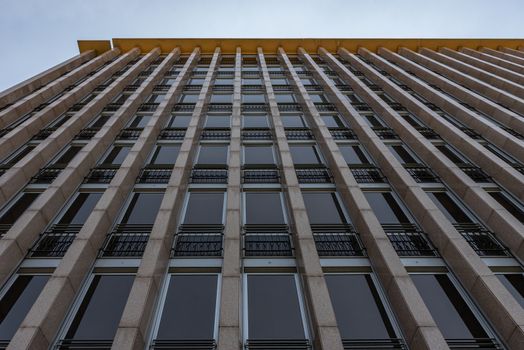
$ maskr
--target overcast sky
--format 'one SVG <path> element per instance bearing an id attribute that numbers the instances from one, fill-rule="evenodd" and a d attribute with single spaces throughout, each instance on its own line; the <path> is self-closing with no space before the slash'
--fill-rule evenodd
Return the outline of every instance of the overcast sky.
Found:
<path id="1" fill-rule="evenodd" d="M 438 37 L 459 38 L 524 38 L 524 0 L 439 0 L 435 1 L 411 0 L 188 0 L 0 0 L 0 38 L 2 50 L 0 57 L 0 91 L 79 53 L 75 42 L 79 39 L 110 39 L 116 37 L 336 37 L 342 38 L 387 37 L 432 38 Z"/>

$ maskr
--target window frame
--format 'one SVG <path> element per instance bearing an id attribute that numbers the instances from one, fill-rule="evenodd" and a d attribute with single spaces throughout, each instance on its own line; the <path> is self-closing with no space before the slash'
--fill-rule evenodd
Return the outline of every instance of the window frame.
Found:
<path id="1" fill-rule="evenodd" d="M 242 225 L 259 225 L 257 224 L 251 224 L 247 223 L 247 198 L 246 193 L 278 193 L 279 195 L 281 206 L 283 213 L 283 221 L 282 225 L 289 225 L 288 209 L 285 201 L 284 194 L 280 188 L 276 189 L 271 188 L 268 190 L 259 190 L 261 189 L 253 190 L 245 190 L 241 192 L 241 198 L 242 220 Z M 281 225 L 279 224 L 269 224 L 272 225 Z"/>
<path id="2" fill-rule="evenodd" d="M 222 219 L 220 225 L 225 225 L 227 212 L 226 208 L 227 202 L 227 191 L 221 190 L 209 189 L 200 189 L 196 190 L 188 189 L 184 197 L 183 203 L 180 212 L 179 220 L 178 221 L 179 225 L 208 225 L 206 224 L 185 224 L 184 222 L 188 207 L 191 193 L 220 193 L 223 195 L 222 210 Z M 215 225 L 214 223 L 210 225 Z"/>

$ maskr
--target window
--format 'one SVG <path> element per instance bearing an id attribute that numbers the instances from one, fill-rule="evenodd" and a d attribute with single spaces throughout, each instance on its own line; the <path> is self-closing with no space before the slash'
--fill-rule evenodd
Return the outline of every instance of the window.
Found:
<path id="1" fill-rule="evenodd" d="M 131 128 L 143 128 L 148 124 L 152 117 L 153 116 L 143 115 L 138 115 L 133 118 L 133 120 L 129 123 L 128 127 Z"/>
<path id="2" fill-rule="evenodd" d="M 395 224 L 410 223 L 410 219 L 395 198 L 392 193 L 388 192 L 364 192 L 365 196 L 367 199 L 377 218 L 381 224 Z"/>
<path id="3" fill-rule="evenodd" d="M 243 118 L 243 127 L 246 128 L 268 128 L 269 126 L 268 122 L 267 115 L 244 115 Z"/>
<path id="4" fill-rule="evenodd" d="M 273 146 L 244 146 L 244 164 L 249 165 L 267 165 L 275 163 L 273 152 Z"/>
<path id="5" fill-rule="evenodd" d="M 412 126 L 416 128 L 418 127 L 422 127 L 423 125 L 417 118 L 410 114 L 400 114 L 401 117 L 405 120 Z"/>
<path id="6" fill-rule="evenodd" d="M 524 223 L 524 212 L 523 208 L 512 199 L 505 193 L 500 191 L 494 192 L 489 190 L 488 194 L 491 196 L 518 220 L 522 223 Z"/>
<path id="7" fill-rule="evenodd" d="M 447 145 L 437 145 L 436 148 L 441 151 L 444 155 L 454 163 L 456 164 L 459 163 L 464 163 L 466 162 L 456 151 L 452 149 Z"/>
<path id="8" fill-rule="evenodd" d="M 179 99 L 178 103 L 189 103 L 193 104 L 197 102 L 198 100 L 198 95 L 196 94 L 182 94 Z"/>
<path id="9" fill-rule="evenodd" d="M 277 103 L 296 103 L 296 100 L 293 94 L 275 94 L 275 98 Z"/>
<path id="10" fill-rule="evenodd" d="M 521 273 L 512 273 L 514 274 L 508 273 L 510 274 L 495 274 L 501 282 L 515 298 L 520 304 L 524 309 L 524 275 Z"/>
<path id="11" fill-rule="evenodd" d="M 304 78 L 302 79 L 300 79 L 303 85 L 307 86 L 310 85 L 315 85 L 317 84 L 315 80 L 313 79 L 307 78 L 309 79 Z"/>
<path id="12" fill-rule="evenodd" d="M 199 78 L 194 78 L 190 79 L 187 85 L 203 85 L 204 81 L 205 81 L 205 79 Z"/>
<path id="13" fill-rule="evenodd" d="M 388 147 L 397 160 L 402 164 L 411 163 L 419 163 L 415 156 L 402 145 L 388 145 Z"/>
<path id="14" fill-rule="evenodd" d="M 101 115 L 98 117 L 91 123 L 89 125 L 90 128 L 100 128 L 105 125 L 105 123 L 109 120 L 111 116 L 109 115 Z M 67 119 L 64 120 L 64 121 L 65 122 Z"/>
<path id="15" fill-rule="evenodd" d="M 313 103 L 328 103 L 330 102 L 326 96 L 321 94 L 309 94 L 310 98 Z"/>
<path id="16" fill-rule="evenodd" d="M 362 101 L 358 96 L 353 93 L 350 93 L 345 96 L 350 100 L 350 103 L 356 103 L 354 104 L 362 103 Z"/>
<path id="17" fill-rule="evenodd" d="M 344 128 L 345 126 L 339 116 L 335 115 L 322 115 L 321 117 L 324 122 L 325 126 L 329 128 Z"/>
<path id="18" fill-rule="evenodd" d="M 215 338 L 215 328 L 217 297 L 217 289 L 218 279 L 217 275 L 170 275 L 168 287 L 161 314 L 160 320 L 156 334 L 156 340 L 208 340 Z"/>
<path id="19" fill-rule="evenodd" d="M 131 149 L 131 146 L 124 146 L 116 145 L 118 146 L 113 146 L 103 159 L 101 163 L 101 164 L 106 165 L 121 165 Z"/>
<path id="20" fill-rule="evenodd" d="M 0 341 L 10 341 L 14 335 L 41 292 L 49 278 L 49 275 L 18 275 L 2 296 L 0 303 Z"/>
<path id="21" fill-rule="evenodd" d="M 22 159 L 33 150 L 36 146 L 34 145 L 25 145 L 16 151 L 4 161 L 5 166 L 6 165 L 13 165 L 15 164 Z"/>
<path id="22" fill-rule="evenodd" d="M 4 210 L 0 212 L 0 234 L 3 233 L 1 226 L 3 225 L 7 225 L 9 226 L 15 223 L 18 219 L 25 211 L 36 199 L 41 193 L 25 192 L 10 203 Z"/>
<path id="23" fill-rule="evenodd" d="M 434 203 L 452 223 L 471 223 L 473 222 L 463 209 L 445 192 L 426 192 L 430 198 Z"/>
<path id="24" fill-rule="evenodd" d="M 290 145 L 290 149 L 293 161 L 295 165 L 314 164 L 322 164 L 322 161 L 315 146 L 311 145 Z"/>
<path id="25" fill-rule="evenodd" d="M 227 164 L 228 156 L 228 146 L 222 145 L 202 145 L 199 151 L 197 164 L 213 165 L 223 165 Z"/>
<path id="26" fill-rule="evenodd" d="M 234 83 L 234 79 L 222 78 L 218 78 L 216 79 L 215 80 L 214 85 L 233 85 Z"/>
<path id="27" fill-rule="evenodd" d="M 58 224 L 79 225 L 83 225 L 91 213 L 93 209 L 101 197 L 103 193 L 95 192 L 89 193 L 83 192 L 78 194 L 74 200 L 70 203 L 67 209 L 56 223 Z"/>
<path id="28" fill-rule="evenodd" d="M 62 166 L 66 166 L 76 155 L 82 148 L 84 146 L 68 146 L 68 148 L 57 157 L 52 162 L 53 165 Z"/>
<path id="29" fill-rule="evenodd" d="M 364 119 L 368 124 L 371 127 L 376 128 L 380 128 L 384 127 L 384 126 L 382 122 L 377 116 L 373 115 L 363 115 Z"/>
<path id="30" fill-rule="evenodd" d="M 72 321 L 66 334 L 65 338 L 78 341 L 101 340 L 112 340 L 117 330 L 120 319 L 126 303 L 134 279 L 134 275 L 95 275 L 92 280 L 86 293 Z"/>
<path id="31" fill-rule="evenodd" d="M 304 122 L 303 118 L 299 115 L 281 115 L 281 118 L 284 128 L 302 128 L 307 126 Z"/>
<path id="32" fill-rule="evenodd" d="M 345 160 L 349 164 L 371 164 L 371 162 L 366 155 L 360 145 L 339 145 L 339 148 Z"/>
<path id="33" fill-rule="evenodd" d="M 342 339 L 347 340 L 358 340 L 367 339 L 371 340 L 382 339 L 396 338 L 396 334 L 373 281 L 370 274 L 326 274 L 325 277 L 329 293 Z"/>
<path id="34" fill-rule="evenodd" d="M 183 224 L 187 225 L 198 224 L 204 224 L 208 225 L 215 224 L 223 224 L 224 192 L 190 192 L 184 216 Z"/>
<path id="35" fill-rule="evenodd" d="M 131 200 L 120 222 L 122 224 L 153 224 L 158 212 L 164 193 L 150 193 L 145 192 L 141 193 L 134 193 L 131 198 Z"/>
<path id="36" fill-rule="evenodd" d="M 459 339 L 484 338 L 490 338 L 486 333 L 474 314 L 452 282 L 446 274 L 412 274 L 411 277 L 415 285 L 441 332 L 446 340 Z"/>
<path id="37" fill-rule="evenodd" d="M 287 79 L 283 78 L 271 78 L 271 83 L 274 85 L 289 85 L 289 83 Z M 269 71 L 269 66 L 268 69 Z"/>
<path id="38" fill-rule="evenodd" d="M 245 223 L 250 225 L 279 224 L 286 224 L 285 220 L 282 200 L 280 192 L 245 192 Z"/>
<path id="39" fill-rule="evenodd" d="M 251 274 L 247 276 L 247 297 L 248 339 L 305 339 L 305 326 L 302 317 L 301 307 L 297 289 L 296 276 L 289 274 L 273 275 Z"/>
<path id="40" fill-rule="evenodd" d="M 159 103 L 163 101 L 164 100 L 166 95 L 164 94 L 153 94 L 147 99 L 146 103 Z"/>
<path id="41" fill-rule="evenodd" d="M 211 97 L 210 102 L 211 104 L 216 103 L 224 103 L 231 104 L 232 102 L 232 94 L 219 94 L 213 93 Z"/>
<path id="42" fill-rule="evenodd" d="M 264 94 L 242 94 L 242 103 L 265 104 L 266 102 Z"/>
<path id="43" fill-rule="evenodd" d="M 169 128 L 187 128 L 191 119 L 191 115 L 173 115 L 167 126 Z"/>
<path id="44" fill-rule="evenodd" d="M 229 128 L 230 126 L 230 115 L 208 115 L 206 119 L 205 127 L 208 128 Z"/>
<path id="45" fill-rule="evenodd" d="M 242 84 L 245 85 L 260 85 L 262 84 L 262 80 L 258 78 L 254 79 L 250 78 L 246 78 L 242 79 Z"/>
<path id="46" fill-rule="evenodd" d="M 310 223 L 311 225 L 320 224 L 345 224 L 347 221 L 342 208 L 334 192 L 312 192 L 306 191 L 302 193 L 306 207 Z"/>
<path id="47" fill-rule="evenodd" d="M 157 145 L 149 164 L 160 165 L 160 164 L 169 165 L 174 165 L 176 161 L 180 147 L 180 145 Z"/>

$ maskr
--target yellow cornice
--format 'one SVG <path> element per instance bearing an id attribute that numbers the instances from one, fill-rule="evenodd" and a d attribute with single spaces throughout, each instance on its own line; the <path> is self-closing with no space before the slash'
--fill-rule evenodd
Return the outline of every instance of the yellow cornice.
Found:
<path id="1" fill-rule="evenodd" d="M 356 52 L 359 47 L 364 47 L 375 52 L 380 46 L 395 51 L 400 47 L 406 47 L 413 50 L 423 47 L 437 49 L 444 46 L 455 50 L 461 47 L 468 47 L 474 49 L 481 47 L 496 49 L 501 46 L 516 49 L 520 46 L 524 46 L 524 39 L 397 39 L 379 38 L 375 39 L 360 39 L 356 38 L 348 39 L 324 38 L 312 39 L 291 39 L 279 38 L 256 39 L 194 38 L 113 38 L 112 47 L 117 47 L 125 53 L 135 47 L 139 47 L 143 52 L 147 52 L 156 47 L 160 47 L 163 53 L 169 53 L 176 47 L 180 47 L 182 53 L 190 53 L 198 45 L 204 54 L 212 54 L 216 47 L 221 47 L 223 54 L 235 54 L 237 46 L 241 48 L 243 53 L 250 54 L 256 53 L 257 48 L 261 47 L 265 53 L 276 53 L 280 45 L 289 53 L 295 53 L 300 46 L 309 52 L 314 54 L 320 46 L 331 52 L 336 52 L 339 47 L 343 47 L 352 52 Z M 96 50 L 98 54 L 111 49 L 110 41 L 98 40 L 78 40 L 80 53 L 91 49 Z"/>

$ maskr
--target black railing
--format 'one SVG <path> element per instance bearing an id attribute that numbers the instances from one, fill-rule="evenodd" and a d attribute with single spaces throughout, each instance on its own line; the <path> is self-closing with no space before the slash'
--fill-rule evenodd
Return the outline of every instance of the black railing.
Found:
<path id="1" fill-rule="evenodd" d="M 359 240 L 357 233 L 351 225 L 347 224 L 345 225 L 313 225 L 311 226 L 316 247 L 319 256 L 364 256 L 364 250 L 362 245 Z"/>
<path id="2" fill-rule="evenodd" d="M 351 103 L 352 106 L 358 111 L 372 111 L 372 109 L 367 103 L 359 102 L 357 103 Z"/>
<path id="3" fill-rule="evenodd" d="M 313 133 L 310 129 L 302 128 L 286 128 L 285 131 L 286 136 L 288 140 L 309 140 L 314 139 L 314 137 Z"/>
<path id="4" fill-rule="evenodd" d="M 84 183 L 110 183 L 113 178 L 116 174 L 118 170 L 119 166 L 118 165 L 112 166 L 106 166 L 102 165 L 95 168 L 91 169 L 90 173 L 84 178 Z"/>
<path id="5" fill-rule="evenodd" d="M 124 224 L 118 224 L 115 228 L 106 238 L 99 254 L 102 257 L 138 257 L 142 255 L 148 241 L 150 233 L 152 229 L 152 225 Z"/>
<path id="6" fill-rule="evenodd" d="M 244 103 L 243 103 L 242 102 L 241 107 L 242 112 L 254 112 L 252 111 L 260 112 L 264 112 L 268 111 L 269 108 L 267 104 Z"/>
<path id="7" fill-rule="evenodd" d="M 179 111 L 190 112 L 194 110 L 195 106 L 195 104 L 193 103 L 178 103 L 174 105 L 173 110 L 174 111 Z"/>
<path id="8" fill-rule="evenodd" d="M 42 234 L 36 243 L 32 247 L 29 252 L 31 257 L 63 257 L 76 236 L 81 229 L 83 225 L 79 224 L 55 224 L 48 230 Z"/>
<path id="9" fill-rule="evenodd" d="M 440 107 L 439 107 L 433 103 L 429 102 L 424 102 L 424 105 L 433 111 L 440 112 L 442 111 Z"/>
<path id="10" fill-rule="evenodd" d="M 265 339 L 261 340 L 255 339 L 247 339 L 244 345 L 244 350 L 308 350 L 312 349 L 310 341 L 306 339 Z"/>
<path id="11" fill-rule="evenodd" d="M 399 256 L 436 256 L 438 255 L 436 251 L 418 228 L 413 223 L 405 223 L 401 224 L 383 224 L 382 226 L 395 250 Z"/>
<path id="12" fill-rule="evenodd" d="M 383 183 L 387 182 L 386 178 L 382 174 L 380 170 L 375 166 L 371 164 L 350 164 L 349 167 L 355 179 L 359 183 Z"/>
<path id="13" fill-rule="evenodd" d="M 162 129 L 159 135 L 159 139 L 170 140 L 180 140 L 184 139 L 186 131 L 186 129 L 178 128 L 164 128 L 166 129 Z"/>
<path id="14" fill-rule="evenodd" d="M 153 112 L 158 108 L 159 104 L 160 103 L 143 103 L 138 107 L 138 111 L 143 112 Z"/>
<path id="15" fill-rule="evenodd" d="M 292 91 L 292 89 L 291 85 L 272 85 L 274 91 Z"/>
<path id="16" fill-rule="evenodd" d="M 32 138 L 32 140 L 43 140 L 45 139 L 55 132 L 58 129 L 55 127 L 50 127 L 41 130 L 35 135 Z"/>
<path id="17" fill-rule="evenodd" d="M 336 112 L 337 110 L 334 104 L 328 103 L 315 103 L 314 105 L 319 112 Z"/>
<path id="18" fill-rule="evenodd" d="M 72 106 L 69 110 L 70 111 L 75 112 L 79 111 L 87 105 L 87 103 L 79 102 L 81 103 L 77 103 Z"/>
<path id="19" fill-rule="evenodd" d="M 440 137 L 432 128 L 420 126 L 415 128 L 421 135 L 428 139 L 440 139 Z"/>
<path id="20" fill-rule="evenodd" d="M 349 92 L 353 91 L 351 87 L 349 85 L 343 84 L 336 84 L 337 89 L 342 92 Z"/>
<path id="21" fill-rule="evenodd" d="M 228 179 L 228 173 L 227 169 L 212 169 L 198 168 L 194 168 L 191 172 L 190 179 L 190 183 L 209 183 L 222 184 L 226 184 Z"/>
<path id="22" fill-rule="evenodd" d="M 182 225 L 175 236 L 174 245 L 171 251 L 172 257 L 181 257 L 208 256 L 213 257 L 222 256 L 222 249 L 223 233 L 224 225 Z"/>
<path id="23" fill-rule="evenodd" d="M 467 175 L 473 180 L 478 183 L 488 183 L 493 182 L 492 178 L 488 175 L 480 168 L 476 166 L 466 163 L 458 163 L 457 166 Z"/>
<path id="24" fill-rule="evenodd" d="M 455 223 L 454 226 L 478 255 L 481 256 L 508 256 L 509 254 L 506 248 L 503 247 L 495 238 L 491 232 L 480 225 L 476 223 Z"/>
<path id="25" fill-rule="evenodd" d="M 278 169 L 244 169 L 242 175 L 243 183 L 280 183 L 280 175 Z"/>
<path id="26" fill-rule="evenodd" d="M 279 111 L 287 112 L 290 111 L 301 111 L 301 107 L 300 104 L 296 103 L 277 103 Z"/>
<path id="27" fill-rule="evenodd" d="M 267 129 L 243 129 L 242 132 L 242 138 L 245 140 L 270 140 L 272 139 L 272 135 L 271 130 Z"/>
<path id="28" fill-rule="evenodd" d="M 297 178 L 300 183 L 332 183 L 333 179 L 332 175 L 329 169 L 322 167 L 317 168 L 295 168 Z"/>
<path id="29" fill-rule="evenodd" d="M 208 105 L 208 111 L 214 111 L 231 112 L 232 110 L 232 104 L 230 103 L 213 103 Z"/>
<path id="30" fill-rule="evenodd" d="M 387 339 L 342 339 L 344 350 L 379 350 L 402 349 L 407 349 L 404 340 L 399 338 L 391 338 Z"/>
<path id="31" fill-rule="evenodd" d="M 124 128 L 126 129 L 122 129 L 117 137 L 118 139 L 129 140 L 134 140 L 138 139 L 143 130 L 142 128 Z"/>
<path id="32" fill-rule="evenodd" d="M 405 163 L 403 165 L 406 170 L 412 177 L 417 183 L 436 183 L 440 182 L 439 178 L 427 167 L 421 164 L 415 163 Z"/>
<path id="33" fill-rule="evenodd" d="M 202 131 L 201 138 L 203 140 L 229 140 L 231 136 L 231 130 L 228 128 L 207 128 Z"/>
<path id="34" fill-rule="evenodd" d="M 154 183 L 159 184 L 168 183 L 171 176 L 173 165 L 163 164 L 157 165 L 149 165 L 141 169 L 140 173 L 136 180 L 136 183 Z"/>
<path id="35" fill-rule="evenodd" d="M 244 230 L 243 239 L 243 246 L 244 256 L 293 256 L 293 247 L 291 243 L 291 238 L 287 225 L 245 225 L 243 229 Z"/>
<path id="36" fill-rule="evenodd" d="M 217 345 L 215 339 L 185 339 L 183 340 L 154 340 L 151 345 L 149 349 L 156 350 L 212 350 L 216 349 Z"/>
<path id="37" fill-rule="evenodd" d="M 32 183 L 41 184 L 49 184 L 53 182 L 58 176 L 64 168 L 64 166 L 57 166 L 51 165 L 51 166 L 44 168 L 40 169 L 36 175 L 32 177 L 30 182 Z"/>
<path id="38" fill-rule="evenodd" d="M 64 339 L 59 341 L 55 348 L 55 349 L 60 350 L 81 350 L 100 349 L 109 350 L 112 346 L 113 340 L 84 340 L 68 339 Z"/>
<path id="39" fill-rule="evenodd" d="M 139 87 L 141 85 L 137 84 L 129 84 L 131 85 L 127 85 L 124 89 L 125 92 L 132 92 L 136 91 Z"/>
<path id="40" fill-rule="evenodd" d="M 98 127 L 94 127 L 96 128 L 85 128 L 80 131 L 75 137 L 75 139 L 80 140 L 88 140 L 95 136 L 98 132 L 101 129 Z"/>
<path id="41" fill-rule="evenodd" d="M 399 138 L 397 134 L 394 131 L 394 130 L 388 127 L 374 127 L 372 128 L 376 135 L 381 139 L 397 139 Z"/>
<path id="42" fill-rule="evenodd" d="M 329 131 L 334 139 L 337 140 L 352 140 L 357 139 L 357 137 L 353 130 L 346 128 L 329 128 Z"/>
<path id="43" fill-rule="evenodd" d="M 502 347 L 497 343 L 495 339 L 489 338 L 481 338 L 459 339 L 451 339 L 447 338 L 446 341 L 450 349 L 454 350 L 489 349 L 502 349 Z"/>
<path id="44" fill-rule="evenodd" d="M 124 103 L 110 103 L 105 106 L 104 111 L 113 112 L 114 112 L 121 108 L 123 104 Z"/>

